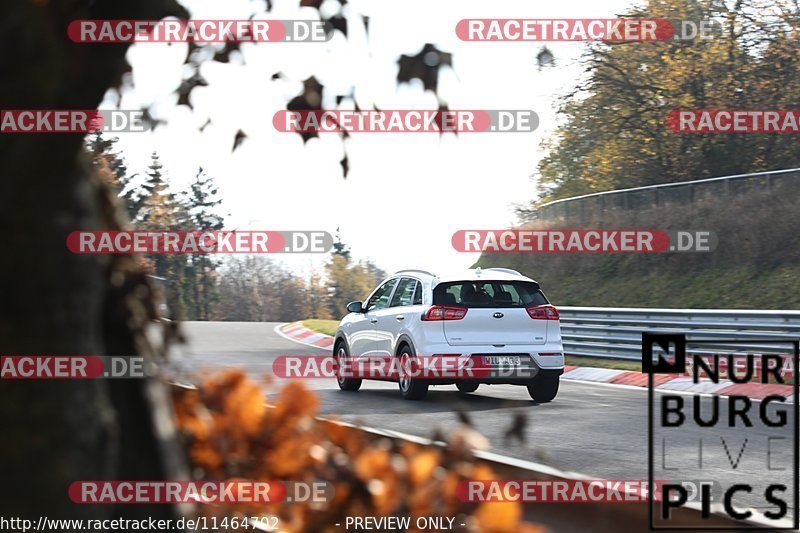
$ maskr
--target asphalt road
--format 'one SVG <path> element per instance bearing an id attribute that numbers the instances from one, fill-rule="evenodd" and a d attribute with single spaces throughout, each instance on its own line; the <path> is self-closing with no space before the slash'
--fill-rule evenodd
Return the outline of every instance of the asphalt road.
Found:
<path id="1" fill-rule="evenodd" d="M 461 395 L 453 385 L 432 387 L 425 402 L 414 402 L 401 399 L 395 383 L 365 381 L 359 392 L 340 392 L 335 380 L 305 380 L 321 397 L 321 414 L 374 427 L 393 430 L 422 437 L 432 437 L 438 430 L 445 433 L 459 424 L 456 411 L 460 410 L 468 414 L 475 428 L 489 439 L 492 452 L 533 461 L 598 478 L 627 480 L 648 479 L 648 398 L 646 390 L 562 380 L 558 397 L 549 404 L 536 404 L 530 398 L 525 388 L 507 385 L 481 386 L 475 394 Z M 657 433 L 655 440 L 656 479 L 720 480 L 726 483 L 748 483 L 754 486 L 754 496 L 740 496 L 734 500 L 767 510 L 775 507 L 763 500 L 762 489 L 765 483 L 785 480 L 790 489 L 785 495 L 792 508 L 792 424 L 779 428 L 769 428 L 759 421 L 757 401 L 750 415 L 754 426 L 711 430 L 699 427 L 691 421 L 691 407 L 687 411 L 688 423 L 681 427 Z M 272 360 L 278 355 L 325 355 L 330 351 L 302 345 L 274 333 L 275 323 L 190 323 L 184 324 L 190 343 L 174 351 L 173 366 L 189 382 L 197 372 L 239 367 L 257 379 L 270 372 Z M 528 417 L 522 440 L 505 438 L 506 433 L 519 413 Z M 724 401 L 720 403 L 720 420 L 727 421 L 727 408 Z M 713 399 L 705 398 L 700 410 L 708 409 Z M 699 467 L 700 438 L 702 442 L 702 471 Z M 665 468 L 681 468 L 673 471 L 661 470 L 662 457 Z M 770 407 L 768 414 L 775 416 L 776 407 Z"/>

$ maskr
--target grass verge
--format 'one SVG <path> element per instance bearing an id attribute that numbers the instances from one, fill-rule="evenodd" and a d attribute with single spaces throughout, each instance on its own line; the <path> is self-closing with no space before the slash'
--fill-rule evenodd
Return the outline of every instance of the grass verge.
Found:
<path id="1" fill-rule="evenodd" d="M 568 356 L 566 358 L 565 364 L 569 365 L 600 368 L 615 369 L 621 370 L 641 372 L 641 361 L 624 360 L 605 358 L 600 358 L 576 356 Z"/>
<path id="2" fill-rule="evenodd" d="M 335 334 L 338 327 L 339 321 L 334 320 L 312 319 L 301 320 L 303 325 L 309 329 L 328 335 L 332 336 Z"/>

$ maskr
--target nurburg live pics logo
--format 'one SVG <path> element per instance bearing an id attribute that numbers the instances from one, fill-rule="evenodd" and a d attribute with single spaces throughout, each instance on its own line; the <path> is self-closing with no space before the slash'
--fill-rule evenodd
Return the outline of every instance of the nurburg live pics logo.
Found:
<path id="1" fill-rule="evenodd" d="M 745 344 L 742 340 L 687 340 L 685 334 L 658 334 L 644 332 L 642 336 L 642 371 L 648 374 L 648 480 L 652 487 L 654 477 L 672 480 L 664 483 L 662 501 L 649 497 L 650 529 L 655 530 L 731 530 L 731 525 L 720 525 L 719 515 L 751 522 L 735 526 L 737 530 L 796 530 L 800 525 L 798 454 L 798 377 L 795 371 L 792 387 L 788 386 L 782 356 L 747 352 L 707 354 L 715 349 Z M 676 511 L 689 500 L 686 489 L 675 476 L 686 478 L 686 470 L 698 478 L 709 479 L 715 475 L 725 477 L 701 486 L 698 497 L 700 508 L 692 521 Z M 677 394 L 665 389 L 654 392 L 654 382 L 662 382 L 658 374 L 686 374 L 687 361 L 693 363 L 685 382 L 693 391 Z M 800 349 L 800 341 L 749 338 L 746 344 L 772 347 L 793 352 L 793 367 L 797 368 Z M 733 359 L 746 357 L 746 367 L 734 372 Z M 750 391 L 757 390 L 764 395 L 760 400 L 752 399 Z M 707 394 L 719 389 L 724 395 Z"/>

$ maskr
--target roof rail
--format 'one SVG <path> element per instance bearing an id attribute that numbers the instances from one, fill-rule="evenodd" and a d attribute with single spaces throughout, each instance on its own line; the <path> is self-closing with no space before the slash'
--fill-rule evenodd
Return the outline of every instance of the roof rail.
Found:
<path id="1" fill-rule="evenodd" d="M 506 268 L 496 267 L 492 267 L 488 268 L 484 268 L 483 270 L 490 270 L 495 271 L 502 272 L 515 275 L 522 275 L 521 273 L 515 270 Z"/>
<path id="2" fill-rule="evenodd" d="M 431 272 L 426 270 L 418 269 L 405 269 L 395 272 L 395 274 L 406 273 L 415 272 L 424 274 L 429 275 L 433 277 L 437 277 Z"/>

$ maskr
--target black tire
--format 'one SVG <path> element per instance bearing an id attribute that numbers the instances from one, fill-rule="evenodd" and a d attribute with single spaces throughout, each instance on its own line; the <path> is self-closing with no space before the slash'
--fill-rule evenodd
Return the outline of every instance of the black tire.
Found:
<path id="1" fill-rule="evenodd" d="M 479 383 L 469 382 L 457 382 L 456 385 L 457 389 L 462 393 L 471 393 L 476 391 L 479 387 Z"/>
<path id="2" fill-rule="evenodd" d="M 556 396 L 558 392 L 560 380 L 559 375 L 542 372 L 535 378 L 533 382 L 527 386 L 528 392 L 532 399 L 538 403 L 546 403 L 552 401 Z"/>
<path id="3" fill-rule="evenodd" d="M 340 377 L 337 371 L 337 383 L 340 389 L 344 391 L 358 391 L 362 383 L 362 379 Z M 334 356 L 337 362 L 337 369 L 340 368 L 339 361 L 341 357 L 349 357 L 349 351 L 344 341 L 341 341 L 336 344 L 334 351 Z"/>
<path id="4" fill-rule="evenodd" d="M 403 398 L 407 400 L 420 400 L 424 399 L 428 392 L 429 384 L 427 381 L 417 378 L 403 375 L 403 369 L 406 368 L 405 358 L 416 358 L 413 348 L 406 344 L 402 344 L 398 353 L 400 370 L 401 374 L 398 380 L 400 392 Z"/>

